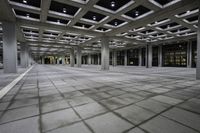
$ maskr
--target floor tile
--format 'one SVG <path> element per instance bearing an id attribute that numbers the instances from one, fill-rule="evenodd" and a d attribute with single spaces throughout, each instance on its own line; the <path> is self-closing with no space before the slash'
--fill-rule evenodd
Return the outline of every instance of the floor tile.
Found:
<path id="1" fill-rule="evenodd" d="M 184 126 L 180 124 L 170 120 L 164 117 L 160 116 L 157 117 L 151 120 L 140 126 L 140 127 L 144 129 L 150 133 L 198 133 L 190 128 Z"/>
<path id="2" fill-rule="evenodd" d="M 53 130 L 47 133 L 93 133 L 81 122 L 78 123 L 76 123 L 72 125 L 66 126 Z"/>
<path id="3" fill-rule="evenodd" d="M 95 103 L 90 103 L 80 106 L 74 108 L 79 114 L 83 119 L 91 117 L 99 114 L 107 112 L 107 109 L 100 105 L 101 104 Z"/>
<path id="4" fill-rule="evenodd" d="M 54 112 L 49 113 L 42 115 L 41 122 L 42 120 L 42 130 L 45 131 L 51 130 L 56 128 L 70 124 L 80 120 L 80 119 L 75 113 L 72 109 L 66 109 L 62 110 Z"/>
<path id="5" fill-rule="evenodd" d="M 12 122 L 0 125 L 0 133 L 40 133 L 39 126 L 39 117 L 33 117 L 25 119 Z"/>
<path id="6" fill-rule="evenodd" d="M 86 123 L 88 123 L 90 127 L 94 130 L 95 133 L 121 133 L 126 130 L 132 127 L 133 127 L 133 125 L 120 118 L 112 113 L 109 113 L 99 116 L 86 120 Z"/>
<path id="7" fill-rule="evenodd" d="M 129 105 L 131 106 L 125 107 L 124 108 L 114 111 L 126 119 L 130 121 L 134 124 L 136 125 L 150 118 L 156 114 L 152 112 L 144 109 L 140 107 L 133 105 Z"/>

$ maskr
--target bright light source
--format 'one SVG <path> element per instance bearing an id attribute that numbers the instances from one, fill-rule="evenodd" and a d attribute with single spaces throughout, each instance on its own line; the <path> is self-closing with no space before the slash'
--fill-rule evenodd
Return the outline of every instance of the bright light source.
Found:
<path id="1" fill-rule="evenodd" d="M 96 16 L 93 16 L 93 20 L 95 21 L 96 20 Z"/>
<path id="2" fill-rule="evenodd" d="M 66 13 L 66 8 L 63 8 L 63 13 Z"/>
<path id="3" fill-rule="evenodd" d="M 115 2 L 113 0 L 111 3 L 111 7 L 115 7 Z"/>
<path id="4" fill-rule="evenodd" d="M 119 24 L 116 22 L 113 24 L 116 26 Z"/>
<path id="5" fill-rule="evenodd" d="M 60 20 L 57 20 L 57 23 L 60 23 Z"/>
<path id="6" fill-rule="evenodd" d="M 139 12 L 137 11 L 135 11 L 135 16 L 138 16 L 139 14 Z"/>
<path id="7" fill-rule="evenodd" d="M 23 3 L 27 4 L 27 0 L 23 0 Z"/>
<path id="8" fill-rule="evenodd" d="M 30 14 L 27 14 L 26 17 L 29 18 L 30 16 Z"/>

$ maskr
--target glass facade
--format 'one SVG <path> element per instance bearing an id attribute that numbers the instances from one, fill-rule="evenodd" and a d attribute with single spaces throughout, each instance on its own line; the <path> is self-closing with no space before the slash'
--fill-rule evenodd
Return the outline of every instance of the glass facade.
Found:
<path id="1" fill-rule="evenodd" d="M 141 52 L 142 56 L 142 64 L 140 65 L 145 66 L 146 64 L 146 48 L 142 48 L 142 54 Z"/>
<path id="2" fill-rule="evenodd" d="M 180 44 L 165 45 L 164 44 L 162 48 L 163 54 L 163 62 L 164 62 L 163 66 L 174 67 L 186 67 L 187 65 L 187 43 L 178 43 Z"/>
<path id="3" fill-rule="evenodd" d="M 192 67 L 196 67 L 197 55 L 197 41 L 192 41 Z"/>
<path id="4" fill-rule="evenodd" d="M 127 50 L 127 65 L 131 65 L 138 66 L 139 64 L 139 49 L 129 49 L 131 50 Z"/>
<path id="5" fill-rule="evenodd" d="M 109 61 L 110 63 L 108 64 L 112 65 L 113 61 L 112 62 L 113 52 L 110 52 L 109 58 L 110 60 Z"/>
<path id="6" fill-rule="evenodd" d="M 158 66 L 158 58 L 159 50 L 158 46 L 154 46 L 153 48 L 152 46 L 152 66 Z"/>
<path id="7" fill-rule="evenodd" d="M 124 51 L 117 51 L 117 65 L 124 65 Z"/>

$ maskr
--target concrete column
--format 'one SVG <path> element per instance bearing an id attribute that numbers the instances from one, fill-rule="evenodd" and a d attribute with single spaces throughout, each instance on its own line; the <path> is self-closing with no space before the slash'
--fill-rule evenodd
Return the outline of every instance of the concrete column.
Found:
<path id="1" fill-rule="evenodd" d="M 159 62 L 158 66 L 161 67 L 162 67 L 162 45 L 159 45 L 158 55 L 159 53 L 158 58 L 158 64 Z"/>
<path id="2" fill-rule="evenodd" d="M 109 38 L 107 37 L 102 37 L 101 42 L 101 70 L 109 70 Z"/>
<path id="3" fill-rule="evenodd" d="M 16 26 L 14 22 L 2 22 L 3 34 L 3 61 L 4 69 L 4 73 L 17 73 L 17 46 L 16 33 L 16 29 L 15 25 Z"/>
<path id="4" fill-rule="evenodd" d="M 151 68 L 152 66 L 152 45 L 147 44 L 146 47 L 146 68 Z"/>
<path id="5" fill-rule="evenodd" d="M 27 67 L 26 58 L 26 45 L 25 44 L 21 44 L 21 46 L 20 51 L 21 49 L 20 54 L 20 64 L 22 68 L 26 68 Z"/>
<path id="6" fill-rule="evenodd" d="M 91 54 L 88 54 L 88 65 L 91 65 L 91 60 L 92 62 L 91 58 Z"/>
<path id="7" fill-rule="evenodd" d="M 31 55 L 30 54 L 30 50 L 27 46 L 27 66 L 29 67 L 31 62 L 30 61 Z"/>
<path id="8" fill-rule="evenodd" d="M 142 66 L 142 48 L 139 48 L 139 66 Z"/>
<path id="9" fill-rule="evenodd" d="M 187 67 L 190 68 L 192 67 L 192 45 L 190 40 L 189 39 L 187 46 Z"/>
<path id="10" fill-rule="evenodd" d="M 197 61 L 196 74 L 196 79 L 200 79 L 200 12 L 199 15 L 198 20 L 199 18 L 198 23 L 197 36 Z M 199 6 L 200 8 L 200 3 Z"/>
<path id="11" fill-rule="evenodd" d="M 112 54 L 113 55 L 112 62 L 113 66 L 117 66 L 117 51 L 114 50 Z"/>
<path id="12" fill-rule="evenodd" d="M 127 50 L 124 50 L 124 66 L 127 66 Z"/>
<path id="13" fill-rule="evenodd" d="M 73 67 L 74 67 L 75 61 L 74 49 L 72 49 L 74 48 L 70 49 L 70 66 Z"/>
<path id="14" fill-rule="evenodd" d="M 65 62 L 65 56 L 63 56 L 62 59 L 62 63 L 64 66 Z"/>
<path id="15" fill-rule="evenodd" d="M 98 52 L 97 57 L 98 55 L 98 65 L 100 65 L 100 54 Z"/>
<path id="16" fill-rule="evenodd" d="M 60 57 L 58 57 L 57 60 L 57 64 L 61 63 L 59 61 Z"/>
<path id="17" fill-rule="evenodd" d="M 80 47 L 77 47 L 77 67 L 81 67 L 82 62 L 82 58 L 81 49 Z"/>
<path id="18" fill-rule="evenodd" d="M 42 62 L 40 63 L 45 64 L 44 56 L 42 56 Z"/>

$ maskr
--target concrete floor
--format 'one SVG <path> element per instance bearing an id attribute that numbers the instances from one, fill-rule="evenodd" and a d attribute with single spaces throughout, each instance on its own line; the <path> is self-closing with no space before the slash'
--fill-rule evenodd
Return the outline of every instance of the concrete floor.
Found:
<path id="1" fill-rule="evenodd" d="M 73 68 L 66 66 L 37 65 L 3 98 L 0 102 L 0 133 L 40 133 L 44 132 L 53 133 L 136 133 L 200 133 L 200 81 L 195 81 L 195 69 L 179 68 L 153 68 L 147 69 L 143 67 L 111 67 L 111 71 L 102 71 L 98 70 L 97 66 L 84 66 L 81 68 Z"/>
<path id="2" fill-rule="evenodd" d="M 11 82 L 21 74 L 24 72 L 25 72 L 26 69 L 24 68 L 18 67 L 17 70 L 18 68 L 18 73 L 12 74 L 14 73 L 9 74 L 5 74 L 3 71 L 3 69 L 0 69 L 0 90 Z"/>

